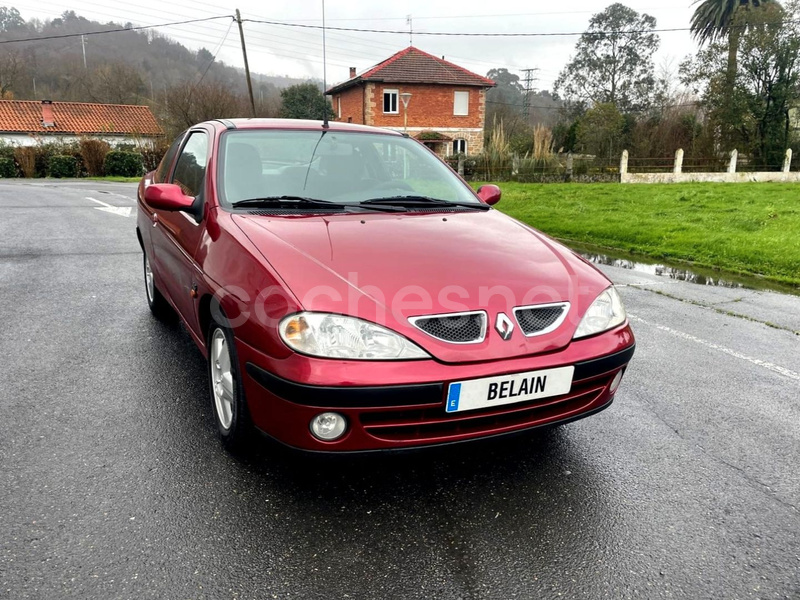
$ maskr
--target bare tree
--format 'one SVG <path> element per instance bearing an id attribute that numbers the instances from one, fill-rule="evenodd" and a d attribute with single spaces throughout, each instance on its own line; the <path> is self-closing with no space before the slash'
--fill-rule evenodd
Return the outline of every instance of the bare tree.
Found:
<path id="1" fill-rule="evenodd" d="M 201 83 L 195 86 L 189 83 L 178 84 L 169 88 L 166 93 L 165 106 L 166 119 L 171 129 L 177 132 L 200 122 L 217 118 L 226 118 L 245 116 L 247 111 L 244 106 L 243 97 L 233 93 L 225 86 L 217 82 L 212 81 Z"/>
<path id="2" fill-rule="evenodd" d="M 97 102 L 120 104 L 136 104 L 146 92 L 144 81 L 141 71 L 132 65 L 121 62 L 115 62 L 102 65 L 93 71 L 88 81 L 89 88 L 87 93 Z"/>
<path id="3" fill-rule="evenodd" d="M 18 77 L 22 69 L 22 63 L 18 55 L 15 51 L 7 50 L 0 58 L 0 99 L 10 96 L 15 85 Z"/>

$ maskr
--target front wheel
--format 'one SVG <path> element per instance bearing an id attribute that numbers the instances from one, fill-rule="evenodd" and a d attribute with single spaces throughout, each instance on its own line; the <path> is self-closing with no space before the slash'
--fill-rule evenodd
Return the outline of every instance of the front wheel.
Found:
<path id="1" fill-rule="evenodd" d="M 208 367 L 210 394 L 218 432 L 223 443 L 229 450 L 242 450 L 251 432 L 250 419 L 246 404 L 240 369 L 232 332 L 229 328 L 216 322 L 212 322 L 208 336 Z"/>
<path id="2" fill-rule="evenodd" d="M 143 257 L 144 279 L 147 303 L 152 314 L 157 318 L 164 321 L 168 321 L 174 318 L 175 314 L 168 302 L 156 287 L 154 274 L 147 253 L 143 252 Z"/>

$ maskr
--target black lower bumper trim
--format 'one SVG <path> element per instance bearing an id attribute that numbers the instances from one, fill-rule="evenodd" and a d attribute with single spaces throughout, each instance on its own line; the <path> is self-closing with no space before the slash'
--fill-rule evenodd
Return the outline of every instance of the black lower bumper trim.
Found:
<path id="1" fill-rule="evenodd" d="M 246 371 L 253 380 L 272 393 L 286 400 L 300 405 L 338 408 L 390 407 L 416 405 L 435 404 L 443 401 L 444 383 L 404 385 L 370 386 L 315 386 L 295 382 L 281 378 L 251 363 L 247 363 Z M 576 382 L 609 372 L 628 363 L 633 355 L 636 346 L 632 346 L 620 352 L 593 360 L 576 363 L 573 378 Z"/>
<path id="2" fill-rule="evenodd" d="M 576 381 L 588 379 L 607 373 L 627 364 L 631 359 L 635 351 L 635 344 L 622 351 L 596 359 L 582 362 L 576 363 L 573 378 Z"/>
<path id="3" fill-rule="evenodd" d="M 251 363 L 247 363 L 246 371 L 255 381 L 274 394 L 288 401 L 303 405 L 337 408 L 351 408 L 432 404 L 441 402 L 443 398 L 443 383 L 430 384 L 359 387 L 331 386 L 315 386 L 293 382 L 279 377 Z"/>

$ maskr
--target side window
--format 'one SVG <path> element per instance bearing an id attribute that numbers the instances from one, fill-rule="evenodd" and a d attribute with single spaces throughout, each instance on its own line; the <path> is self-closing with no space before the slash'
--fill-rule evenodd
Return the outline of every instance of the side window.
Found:
<path id="1" fill-rule="evenodd" d="M 469 110 L 469 91 L 454 91 L 454 115 L 459 116 L 464 116 L 468 115 Z"/>
<path id="2" fill-rule="evenodd" d="M 465 139 L 455 139 L 453 142 L 453 155 L 462 154 L 467 154 L 467 143 Z"/>
<path id="3" fill-rule="evenodd" d="M 184 136 L 183 133 L 176 138 L 162 159 L 157 168 L 153 178 L 153 183 L 164 183 L 173 160 L 179 149 Z"/>
<path id="4" fill-rule="evenodd" d="M 174 173 L 172 182 L 180 186 L 186 195 L 196 197 L 201 192 L 207 165 L 208 151 L 208 135 L 204 132 L 192 132 L 178 160 Z"/>
<path id="5" fill-rule="evenodd" d="M 398 114 L 398 90 L 387 90 L 389 89 L 383 91 L 383 112 L 390 114 Z"/>

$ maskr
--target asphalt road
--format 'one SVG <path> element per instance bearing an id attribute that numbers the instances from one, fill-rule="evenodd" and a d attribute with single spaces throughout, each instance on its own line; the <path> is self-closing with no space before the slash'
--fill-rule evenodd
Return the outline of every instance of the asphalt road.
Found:
<path id="1" fill-rule="evenodd" d="M 0 309 L 2 316 L 2 383 L 0 387 L 0 598 L 800 598 L 800 359 L 800 298 L 764 292 L 711 288 L 610 268 L 631 314 L 638 341 L 637 353 L 612 408 L 559 429 L 504 441 L 395 456 L 322 460 L 303 459 L 268 445 L 245 461 L 229 456 L 217 442 L 206 391 L 204 363 L 185 331 L 154 322 L 146 308 L 133 215 L 135 185 L 83 182 L 0 182 Z M 123 210 L 108 211 L 94 199 Z"/>

